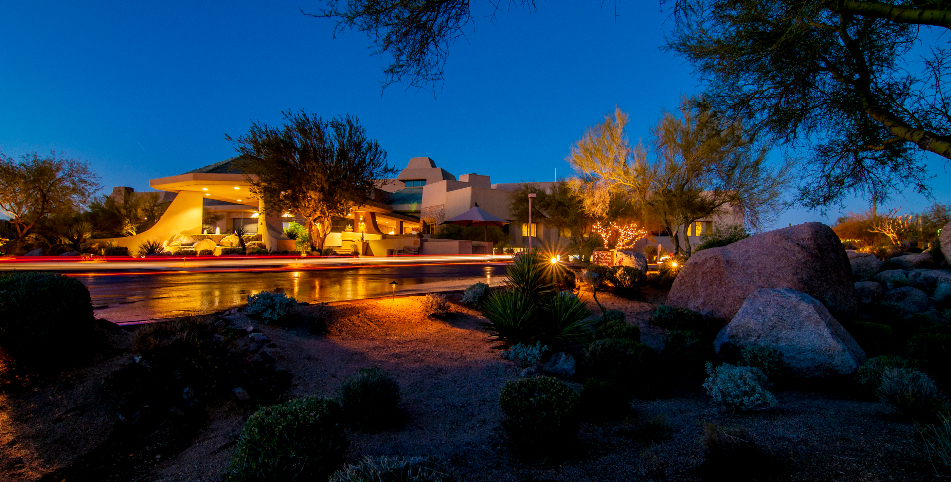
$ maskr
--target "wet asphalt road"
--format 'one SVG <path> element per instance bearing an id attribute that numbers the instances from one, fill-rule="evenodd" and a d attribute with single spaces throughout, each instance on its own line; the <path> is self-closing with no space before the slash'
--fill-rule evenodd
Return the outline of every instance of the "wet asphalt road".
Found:
<path id="1" fill-rule="evenodd" d="M 506 263 L 374 267 L 243 272 L 203 272 L 144 274 L 101 273 L 71 275 L 83 282 L 89 288 L 97 317 L 116 322 L 139 321 L 207 313 L 223 310 L 246 303 L 247 295 L 279 287 L 299 301 L 314 302 L 327 302 L 371 298 L 389 295 L 393 292 L 391 281 L 397 281 L 396 294 L 414 292 L 413 287 L 425 288 L 421 285 L 441 286 L 490 280 L 494 286 L 505 274 Z"/>

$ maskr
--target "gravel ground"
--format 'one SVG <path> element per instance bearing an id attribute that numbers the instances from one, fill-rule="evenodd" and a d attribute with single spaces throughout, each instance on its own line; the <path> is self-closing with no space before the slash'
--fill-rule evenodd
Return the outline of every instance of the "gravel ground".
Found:
<path id="1" fill-rule="evenodd" d="M 379 366 L 393 375 L 402 388 L 402 425 L 379 433 L 352 433 L 348 458 L 353 462 L 367 455 L 423 455 L 436 457 L 459 481 L 538 481 L 723 480 L 728 479 L 846 481 L 932 480 L 934 475 L 915 425 L 883 404 L 832 391 L 812 392 L 777 392 L 778 407 L 768 411 L 742 415 L 720 414 L 712 410 L 700 388 L 687 383 L 662 400 L 635 400 L 630 416 L 619 422 L 583 425 L 570 459 L 529 462 L 517 459 L 507 448 L 501 425 L 503 416 L 498 406 L 498 392 L 505 383 L 519 378 L 517 367 L 501 358 L 478 323 L 485 320 L 477 313 L 454 302 L 450 315 L 431 319 L 420 315 L 422 296 L 337 303 L 326 334 L 318 336 L 270 326 L 259 326 L 275 345 L 276 367 L 294 374 L 289 396 L 332 396 L 341 380 L 368 366 Z M 58 389 L 43 387 L 31 395 L 0 396 L 0 480 L 33 481 L 52 468 L 68 464 L 83 449 L 82 440 L 95 443 L 96 435 L 84 432 L 104 428 L 103 414 L 93 409 L 74 419 L 61 413 L 70 404 L 61 400 L 78 397 L 65 384 Z M 139 481 L 218 481 L 226 470 L 248 410 L 229 402 L 212 410 L 209 423 L 189 448 L 167 459 L 158 461 Z M 701 442 L 706 424 L 746 428 L 746 438 L 761 450 L 724 468 L 709 464 Z M 653 306 L 663 300 L 663 293 L 648 294 L 648 302 L 631 302 L 600 292 L 597 297 L 606 308 L 622 309 L 641 329 L 646 344 L 662 347 L 662 332 L 646 325 Z M 671 434 L 667 437 L 653 436 L 648 421 L 660 415 L 667 420 Z M 228 315 L 235 325 L 259 325 L 239 313 Z M 107 371 L 108 360 L 90 370 Z"/>

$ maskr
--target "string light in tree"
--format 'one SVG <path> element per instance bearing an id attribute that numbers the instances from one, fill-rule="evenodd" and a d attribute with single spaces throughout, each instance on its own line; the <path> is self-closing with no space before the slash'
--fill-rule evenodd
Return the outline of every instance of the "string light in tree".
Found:
<path id="1" fill-rule="evenodd" d="M 641 228 L 635 223 L 620 225 L 612 221 L 609 225 L 604 226 L 600 223 L 596 223 L 592 228 L 596 233 L 600 235 L 607 248 L 611 239 L 616 239 L 615 245 L 615 249 L 621 249 L 633 247 L 636 242 L 646 237 L 648 232 L 645 229 Z"/>

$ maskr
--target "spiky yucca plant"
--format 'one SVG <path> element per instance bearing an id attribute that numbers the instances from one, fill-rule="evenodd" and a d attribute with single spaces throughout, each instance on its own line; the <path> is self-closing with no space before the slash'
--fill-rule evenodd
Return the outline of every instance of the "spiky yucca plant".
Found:
<path id="1" fill-rule="evenodd" d="M 548 306 L 549 322 L 544 324 L 543 328 L 545 341 L 554 342 L 566 342 L 586 338 L 591 334 L 592 322 L 585 320 L 592 314 L 583 301 L 571 292 L 563 291 L 552 297 Z"/>
<path id="2" fill-rule="evenodd" d="M 538 309 L 531 299 L 516 291 L 502 291 L 492 293 L 484 304 L 484 316 L 491 321 L 481 323 L 482 326 L 494 333 L 493 340 L 502 342 L 507 345 L 513 345 L 518 343 L 531 344 L 538 337 L 539 333 L 537 314 Z"/>
<path id="3" fill-rule="evenodd" d="M 511 291 L 517 292 L 530 300 L 540 301 L 546 296 L 551 294 L 554 290 L 549 271 L 551 265 L 535 250 L 530 253 L 515 256 L 511 265 L 508 266 L 506 276 L 506 287 Z"/>

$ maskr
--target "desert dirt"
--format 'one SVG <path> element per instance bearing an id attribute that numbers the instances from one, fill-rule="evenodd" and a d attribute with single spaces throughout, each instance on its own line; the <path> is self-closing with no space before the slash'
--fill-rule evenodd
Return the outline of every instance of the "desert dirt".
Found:
<path id="1" fill-rule="evenodd" d="M 923 481 L 935 478 L 916 425 L 885 404 L 856 397 L 850 390 L 774 391 L 779 403 L 775 409 L 747 414 L 723 414 L 713 410 L 699 384 L 675 384 L 668 397 L 655 400 L 635 400 L 626 419 L 603 423 L 583 423 L 571 457 L 548 460 L 520 460 L 507 446 L 497 397 L 504 383 L 519 378 L 520 369 L 502 358 L 479 323 L 484 320 L 478 311 L 462 306 L 455 292 L 450 315 L 431 319 L 420 314 L 422 296 L 336 303 L 325 335 L 265 325 L 238 312 L 219 314 L 238 327 L 253 325 L 269 337 L 276 367 L 294 375 L 285 397 L 333 396 L 340 381 L 365 367 L 378 366 L 390 373 L 401 385 L 403 418 L 393 428 L 377 433 L 351 432 L 348 459 L 352 462 L 366 456 L 432 456 L 459 481 L 550 481 L 715 480 L 751 478 L 760 480 Z M 117 421 L 101 385 L 105 377 L 132 356 L 118 348 L 87 366 L 71 370 L 53 380 L 38 380 L 20 388 L 0 389 L 0 480 L 12 482 L 50 480 L 57 469 L 91 461 L 82 457 L 104 442 Z M 220 481 L 226 472 L 242 427 L 253 408 L 228 399 L 208 408 L 203 428 L 183 444 L 164 445 L 159 436 L 147 454 L 115 454 L 130 461 L 103 466 L 100 480 L 175 481 Z M 746 437 L 764 453 L 761 463 L 722 468 L 705 463 L 704 426 L 745 427 Z M 618 309 L 641 328 L 644 342 L 658 349 L 663 343 L 662 331 L 647 324 L 651 310 L 665 298 L 659 293 L 642 303 L 598 293 L 604 307 Z M 653 437 L 645 427 L 658 415 L 665 416 L 671 430 L 668 437 Z M 580 379 L 568 383 L 580 390 Z"/>

